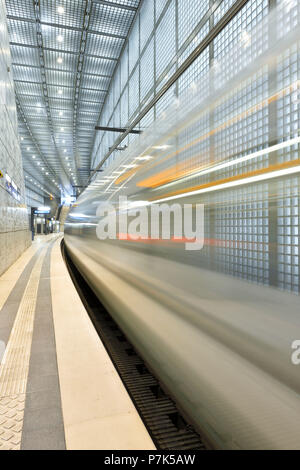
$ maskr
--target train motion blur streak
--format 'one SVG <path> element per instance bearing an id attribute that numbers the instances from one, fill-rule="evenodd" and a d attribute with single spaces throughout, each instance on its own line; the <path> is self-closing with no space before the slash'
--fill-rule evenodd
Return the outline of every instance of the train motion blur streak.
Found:
<path id="1" fill-rule="evenodd" d="M 145 132 L 87 188 L 70 214 L 65 229 L 66 248 L 76 265 L 129 339 L 174 398 L 189 420 L 219 448 L 232 449 L 300 449 L 300 369 L 291 362 L 292 344 L 300 336 L 299 295 L 299 279 L 293 271 L 298 268 L 300 163 L 299 156 L 299 120 L 286 131 L 280 131 L 279 120 L 284 115 L 286 102 L 291 103 L 299 118 L 299 100 L 300 77 L 293 74 L 283 80 L 277 75 L 281 62 L 290 59 L 296 51 L 299 62 L 299 28 L 295 28 L 272 43 L 269 49 L 265 46 L 249 65 L 241 67 L 237 76 L 228 69 L 228 55 L 218 61 L 185 96 L 179 98 L 170 109 Z M 172 232 L 169 239 L 145 237 L 134 240 L 118 226 L 116 239 L 98 240 L 96 232 L 100 217 L 96 215 L 100 202 L 109 201 L 118 213 L 127 213 L 129 219 L 142 208 L 173 201 L 179 204 L 205 204 L 204 246 L 202 250 L 190 252 L 184 249 L 185 238 L 177 239 Z M 252 31 L 243 47 L 240 42 L 232 51 L 229 58 L 243 64 L 250 43 L 254 43 L 264 29 L 274 28 L 276 10 L 257 25 L 256 31 Z M 280 269 L 288 259 L 295 281 L 291 288 L 285 286 Z M 119 196 L 126 196 L 129 204 L 119 207 Z M 289 226 L 284 225 L 285 216 L 290 218 Z M 283 290 L 294 290 L 294 295 Z"/>

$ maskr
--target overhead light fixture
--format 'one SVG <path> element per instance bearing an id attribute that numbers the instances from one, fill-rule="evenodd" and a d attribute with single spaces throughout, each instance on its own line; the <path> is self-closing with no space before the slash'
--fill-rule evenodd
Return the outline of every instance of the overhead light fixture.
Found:
<path id="1" fill-rule="evenodd" d="M 37 157 L 34 155 L 32 155 L 32 158 L 35 159 Z"/>
<path id="2" fill-rule="evenodd" d="M 57 41 L 61 43 L 63 42 L 63 36 L 62 35 L 58 35 L 57 37 Z"/>
<path id="3" fill-rule="evenodd" d="M 146 155 L 141 157 L 136 157 L 136 160 L 142 161 L 146 161 L 154 158 L 155 157 L 148 155 L 150 156 Z"/>
<path id="4" fill-rule="evenodd" d="M 190 89 L 193 91 L 197 91 L 197 86 L 194 80 L 190 85 Z"/>
<path id="5" fill-rule="evenodd" d="M 38 167 L 40 164 L 40 162 L 37 162 Z"/>
<path id="6" fill-rule="evenodd" d="M 57 11 L 59 14 L 64 14 L 64 7 L 62 6 L 58 6 Z"/>
<path id="7" fill-rule="evenodd" d="M 60 65 L 63 61 L 62 57 L 58 57 L 57 61 Z"/>
<path id="8" fill-rule="evenodd" d="M 153 149 L 160 150 L 165 150 L 171 147 L 171 145 L 161 145 L 159 146 L 154 146 Z"/>
<path id="9" fill-rule="evenodd" d="M 30 151 L 30 147 L 27 147 L 27 151 Z"/>
<path id="10" fill-rule="evenodd" d="M 59 116 L 63 116 L 63 112 L 61 110 L 59 113 Z"/>
<path id="11" fill-rule="evenodd" d="M 62 89 L 59 89 L 58 92 L 59 95 L 62 95 L 63 92 Z"/>
<path id="12" fill-rule="evenodd" d="M 61 131 L 64 132 L 64 128 L 62 127 L 61 126 Z"/>
<path id="13" fill-rule="evenodd" d="M 136 168 L 138 166 L 134 164 L 129 164 L 131 165 L 125 165 L 121 166 L 124 168 L 128 168 L 128 169 L 132 168 Z"/>
<path id="14" fill-rule="evenodd" d="M 251 37 L 249 33 L 245 30 L 244 29 L 241 33 L 241 43 L 243 44 L 244 48 L 248 47 L 251 43 Z"/>

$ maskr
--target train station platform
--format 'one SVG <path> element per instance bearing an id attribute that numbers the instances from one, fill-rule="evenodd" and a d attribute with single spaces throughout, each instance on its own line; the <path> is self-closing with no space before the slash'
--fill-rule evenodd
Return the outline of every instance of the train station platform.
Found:
<path id="1" fill-rule="evenodd" d="M 0 372 L 0 450 L 79 450 L 134 450 L 138 449 L 149 450 L 156 449 L 92 324 L 72 282 L 62 256 L 60 246 L 62 235 L 39 236 L 29 249 L 0 278 L 0 342 L 2 346 Z"/>

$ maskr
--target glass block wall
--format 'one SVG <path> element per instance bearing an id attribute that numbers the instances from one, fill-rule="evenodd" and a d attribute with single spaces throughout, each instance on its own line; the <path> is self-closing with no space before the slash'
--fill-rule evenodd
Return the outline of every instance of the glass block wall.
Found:
<path id="1" fill-rule="evenodd" d="M 200 257 L 202 263 L 210 268 L 262 284 L 299 293 L 299 178 L 295 176 L 270 183 L 266 182 L 258 183 L 240 189 L 218 192 L 205 198 L 206 210 L 206 243 Z M 108 98 L 104 104 L 99 125 L 127 127 L 235 2 L 232 0 L 215 1 L 209 0 L 143 0 L 128 41 L 116 69 Z M 208 96 L 214 92 L 208 76 L 218 72 L 219 61 L 227 64 L 215 87 L 221 88 L 265 51 L 271 44 L 299 26 L 300 16 L 300 2 L 296 0 L 249 0 L 245 5 L 140 122 L 138 128 L 145 129 L 162 114 L 174 100 L 179 100 L 189 90 Z M 202 162 L 217 161 L 223 159 L 233 159 L 299 136 L 300 103 L 299 86 L 294 91 L 250 113 L 246 118 L 235 121 L 199 144 Z M 206 115 L 182 139 L 188 142 L 196 136 L 217 128 L 219 124 L 251 108 L 253 104 L 267 99 L 272 93 L 272 83 L 276 82 L 276 89 L 282 89 L 300 80 L 300 59 L 299 48 L 295 47 L 277 58 L 277 71 L 270 73 L 267 65 L 261 68 L 245 87 L 220 104 L 211 115 Z M 229 167 L 218 173 L 218 177 L 227 177 L 263 168 L 270 165 L 299 158 L 299 144 Z M 115 141 L 119 134 L 99 132 L 96 137 L 92 158 L 93 168 L 101 161 Z M 269 30 L 268 16 L 276 8 L 276 29 Z M 121 145 L 128 145 L 139 137 L 130 134 Z M 188 162 L 192 155 L 187 149 L 179 158 Z M 120 154 L 116 150 L 106 162 L 106 168 Z M 259 24 L 260 28 L 252 38 L 251 32 Z M 238 43 L 241 52 L 236 52 Z M 179 142 L 180 147 L 184 147 L 184 142 Z"/>

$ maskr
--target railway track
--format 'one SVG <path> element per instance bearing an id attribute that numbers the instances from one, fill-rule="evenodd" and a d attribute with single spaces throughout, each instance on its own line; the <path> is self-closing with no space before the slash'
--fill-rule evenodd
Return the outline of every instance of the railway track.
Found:
<path id="1" fill-rule="evenodd" d="M 116 323 L 101 303 L 68 256 L 62 241 L 62 250 L 65 261 L 72 279 L 98 334 L 115 366 L 118 373 L 158 450 L 204 450 L 208 448 L 199 434 L 183 417 L 180 413 L 171 397 L 167 395 L 156 378 L 149 370 L 144 362 L 127 339 Z"/>

